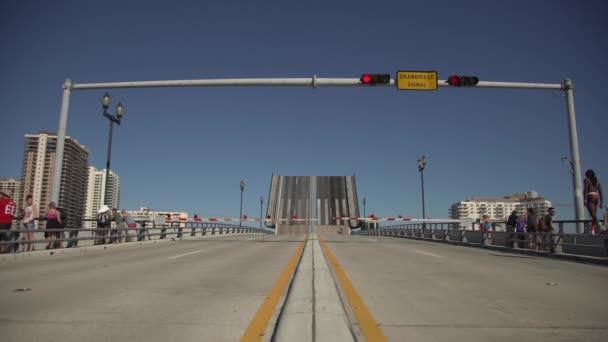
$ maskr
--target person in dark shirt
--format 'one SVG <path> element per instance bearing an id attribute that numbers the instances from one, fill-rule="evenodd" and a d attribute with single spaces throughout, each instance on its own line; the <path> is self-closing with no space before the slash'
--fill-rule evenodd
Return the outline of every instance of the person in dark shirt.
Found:
<path id="1" fill-rule="evenodd" d="M 553 217 L 555 214 L 555 207 L 551 207 L 547 209 L 549 210 L 545 216 L 545 240 L 546 246 L 551 254 L 555 252 L 554 239 L 554 234 L 555 230 L 553 222 Z"/>
<path id="2" fill-rule="evenodd" d="M 536 250 L 538 245 L 536 239 L 537 239 L 538 221 L 535 208 L 528 208 L 528 212 L 526 225 L 526 229 L 528 233 L 529 244 L 529 248 Z"/>
<path id="3" fill-rule="evenodd" d="M 515 228 L 517 224 L 518 218 L 516 210 L 513 210 L 511 214 L 508 218 L 506 226 L 507 234 L 506 246 L 513 248 L 514 246 L 514 234 Z"/>

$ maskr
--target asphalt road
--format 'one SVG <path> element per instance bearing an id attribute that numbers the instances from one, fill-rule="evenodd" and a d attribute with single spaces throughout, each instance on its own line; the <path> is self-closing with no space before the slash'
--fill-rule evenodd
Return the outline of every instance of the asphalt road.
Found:
<path id="1" fill-rule="evenodd" d="M 302 237 L 283 237 L 265 236 L 263 243 L 261 235 L 241 235 L 237 236 L 213 236 L 194 240 L 167 242 L 159 244 L 108 249 L 90 248 L 85 253 L 69 253 L 50 256 L 38 256 L 0 261 L 0 341 L 205 341 L 233 341 L 238 340 L 299 245 Z M 30 292 L 15 292 L 18 288 L 31 288 Z"/>
<path id="2" fill-rule="evenodd" d="M 241 336 L 301 243 L 302 236 L 218 235 L 196 239 L 107 249 L 89 248 L 83 252 L 27 257 L 0 261 L 0 341 L 190 341 L 236 341 Z M 605 293 L 608 288 L 608 268 L 565 261 L 398 238 L 326 235 L 328 246 L 384 334 L 392 341 L 608 341 L 608 310 Z M 323 289 L 315 289 L 314 294 L 333 287 L 329 281 Z M 31 291 L 14 291 L 29 287 Z"/>
<path id="3" fill-rule="evenodd" d="M 608 287 L 608 268 L 599 266 L 471 248 L 389 237 L 328 236 L 326 242 L 386 336 L 393 341 L 608 341 L 608 305 L 605 300 Z"/>

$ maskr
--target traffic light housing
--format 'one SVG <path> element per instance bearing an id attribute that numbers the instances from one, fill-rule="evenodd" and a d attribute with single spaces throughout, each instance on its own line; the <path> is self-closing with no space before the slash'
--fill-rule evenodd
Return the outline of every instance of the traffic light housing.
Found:
<path id="1" fill-rule="evenodd" d="M 362 84 L 370 85 L 381 84 L 389 84 L 390 82 L 390 74 L 362 74 L 360 78 L 361 85 Z"/>
<path id="2" fill-rule="evenodd" d="M 478 85 L 479 81 L 478 77 L 474 76 L 450 76 L 445 82 L 451 86 L 455 86 L 459 87 L 463 86 L 467 87 L 469 86 L 473 86 Z"/>

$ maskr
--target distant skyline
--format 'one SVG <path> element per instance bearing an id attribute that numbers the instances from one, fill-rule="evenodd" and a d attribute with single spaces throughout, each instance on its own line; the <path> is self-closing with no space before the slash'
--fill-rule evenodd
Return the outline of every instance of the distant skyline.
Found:
<path id="1" fill-rule="evenodd" d="M 560 83 L 566 78 L 573 79 L 582 172 L 593 168 L 601 181 L 608 182 L 608 161 L 605 154 L 608 99 L 603 93 L 608 75 L 606 43 L 608 6 L 604 1 L 537 1 L 533 2 L 437 1 L 430 3 L 347 1 L 302 3 L 162 1 L 49 2 L 25 0 L 0 2 L 0 32 L 4 44 L 0 57 L 3 145 L 0 178 L 19 178 L 25 133 L 57 132 L 62 90 L 61 85 L 67 77 L 75 83 L 184 79 L 282 77 L 334 77 L 357 78 L 363 73 L 390 73 L 393 78 L 398 70 L 437 70 L 440 80 L 452 75 L 474 75 L 489 81 Z M 573 218 L 572 182 L 568 166 L 559 159 L 570 155 L 565 101 L 560 92 L 524 90 L 470 89 L 442 89 L 426 92 L 402 91 L 384 87 L 327 88 L 202 87 L 197 88 L 110 89 L 112 112 L 119 100 L 126 106 L 122 124 L 114 129 L 112 168 L 121 178 L 122 207 L 182 210 L 201 216 L 238 217 L 241 178 L 247 183 L 244 195 L 244 214 L 259 216 L 259 196 L 267 200 L 271 175 L 356 176 L 359 200 L 367 196 L 367 214 L 421 217 L 420 176 L 415 162 L 424 154 L 428 160 L 424 175 L 427 216 L 447 218 L 450 204 L 472 197 L 501 197 L 514 192 L 535 191 L 558 206 L 557 218 Z M 100 100 L 105 90 L 73 91 L 66 133 L 88 148 L 90 165 L 103 170 L 107 154 L 108 120 L 102 116 Z"/>

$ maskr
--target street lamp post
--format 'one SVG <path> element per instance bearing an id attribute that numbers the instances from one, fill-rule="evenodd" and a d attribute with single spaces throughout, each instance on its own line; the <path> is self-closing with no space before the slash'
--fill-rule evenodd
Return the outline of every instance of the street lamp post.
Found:
<path id="1" fill-rule="evenodd" d="M 116 114 L 114 115 L 108 113 L 108 109 L 111 101 L 110 95 L 106 92 L 102 98 L 103 116 L 108 118 L 110 126 L 109 127 L 109 135 L 108 148 L 106 168 L 106 172 L 104 194 L 104 204 L 108 205 L 109 197 L 108 192 L 109 180 L 111 153 L 112 142 L 113 128 L 114 123 L 121 125 L 121 120 L 124 113 L 124 108 L 121 102 L 118 103 L 115 110 Z"/>
<path id="2" fill-rule="evenodd" d="M 367 200 L 366 197 L 363 197 L 362 201 L 363 205 L 363 212 L 364 210 L 363 216 L 365 220 L 366 217 L 366 204 Z M 366 222 L 367 221 L 364 221 L 364 226 Z"/>
<path id="3" fill-rule="evenodd" d="M 418 168 L 421 175 L 421 179 L 422 197 L 422 205 L 423 225 L 423 229 L 425 229 L 425 222 L 426 218 L 425 207 L 424 184 L 423 172 L 426 165 L 427 160 L 425 156 L 424 155 L 419 159 L 418 160 Z"/>
<path id="4" fill-rule="evenodd" d="M 262 229 L 262 216 L 263 204 L 264 200 L 263 197 L 260 197 L 260 229 Z"/>
<path id="5" fill-rule="evenodd" d="M 245 183 L 242 179 L 240 182 L 241 199 L 240 202 L 240 212 L 239 227 L 242 227 L 242 210 L 243 196 L 243 192 L 245 187 Z"/>

